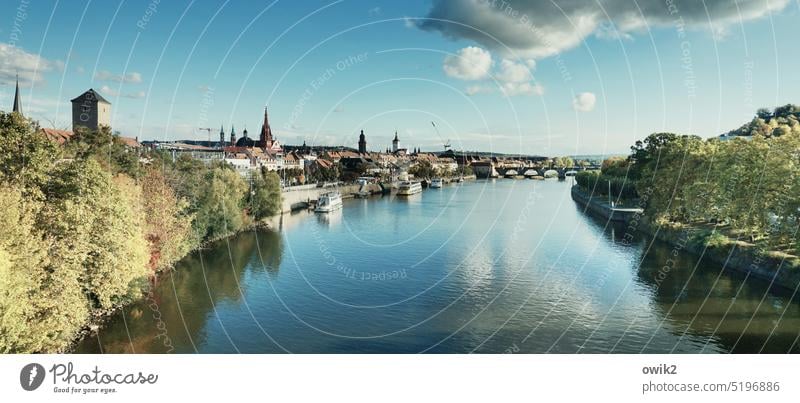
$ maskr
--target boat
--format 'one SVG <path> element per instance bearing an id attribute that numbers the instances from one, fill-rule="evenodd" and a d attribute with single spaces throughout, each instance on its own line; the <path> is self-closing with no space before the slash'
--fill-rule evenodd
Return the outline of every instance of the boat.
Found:
<path id="1" fill-rule="evenodd" d="M 433 178 L 429 186 L 432 188 L 442 188 L 443 184 L 443 179 L 439 178 Z"/>
<path id="2" fill-rule="evenodd" d="M 416 194 L 422 192 L 422 187 L 420 182 L 404 181 L 399 184 L 397 195 L 401 195 L 406 196 Z"/>
<path id="3" fill-rule="evenodd" d="M 314 212 L 321 212 L 325 213 L 334 211 L 342 208 L 342 200 L 341 195 L 338 191 L 334 191 L 325 193 L 319 196 L 317 204 Z"/>
<path id="4" fill-rule="evenodd" d="M 578 171 L 572 170 L 568 170 L 570 171 L 565 172 L 565 176 L 568 177 L 572 176 L 576 176 L 577 172 Z"/>

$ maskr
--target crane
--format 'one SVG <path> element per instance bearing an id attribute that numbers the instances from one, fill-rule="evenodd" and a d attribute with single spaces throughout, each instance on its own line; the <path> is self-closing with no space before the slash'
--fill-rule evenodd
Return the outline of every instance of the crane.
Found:
<path id="1" fill-rule="evenodd" d="M 440 140 L 443 141 L 443 147 L 446 152 L 451 146 L 450 140 L 444 141 L 439 132 L 438 128 L 432 120 L 431 123 L 435 130 Z"/>
<path id="2" fill-rule="evenodd" d="M 206 131 L 207 131 L 208 137 L 208 141 L 210 145 L 211 142 L 211 135 L 212 129 L 210 128 L 200 128 L 197 130 Z"/>

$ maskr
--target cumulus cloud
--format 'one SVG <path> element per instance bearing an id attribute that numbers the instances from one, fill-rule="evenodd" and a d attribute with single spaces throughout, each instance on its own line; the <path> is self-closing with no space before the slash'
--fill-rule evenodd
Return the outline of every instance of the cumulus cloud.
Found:
<path id="1" fill-rule="evenodd" d="M 132 83 L 136 84 L 142 82 L 142 78 L 141 74 L 137 72 L 133 72 L 122 75 L 117 75 L 105 70 L 101 70 L 96 73 L 93 80 L 100 81 L 107 81 L 123 83 Z"/>
<path id="2" fill-rule="evenodd" d="M 506 82 L 501 84 L 500 89 L 502 93 L 506 96 L 535 95 L 544 95 L 544 88 L 540 84 L 529 82 Z"/>
<path id="3" fill-rule="evenodd" d="M 573 107 L 576 111 L 583 112 L 589 112 L 594 110 L 596 102 L 596 97 L 594 93 L 589 92 L 585 92 L 577 95 L 573 100 Z"/>
<path id="4" fill-rule="evenodd" d="M 488 84 L 474 84 L 465 89 L 465 95 L 471 96 L 499 91 L 506 96 L 535 95 L 541 95 L 545 92 L 542 86 L 534 82 L 533 71 L 536 65 L 534 60 L 515 61 L 507 59 L 502 59 L 496 69 L 492 71 L 494 64 L 491 53 L 483 49 L 475 47 L 468 47 L 459 51 L 458 56 L 447 56 L 444 60 L 443 69 L 448 76 L 460 79 L 474 81 L 483 80 Z M 491 86 L 488 81 L 494 81 Z"/>
<path id="5" fill-rule="evenodd" d="M 779 11 L 786 7 L 790 0 L 672 0 L 673 8 L 663 0 L 638 0 L 633 8 L 629 0 L 606 0 L 602 2 L 592 2 L 580 0 L 569 0 L 556 2 L 521 0 L 434 0 L 426 19 L 420 20 L 416 25 L 425 30 L 439 32 L 452 39 L 469 39 L 504 54 L 515 53 L 526 57 L 539 58 L 548 57 L 577 46 L 587 37 L 593 34 L 601 37 L 628 38 L 649 28 L 672 27 L 677 19 L 681 19 L 688 29 L 706 29 L 718 36 L 731 26 Z"/>
<path id="6" fill-rule="evenodd" d="M 494 88 L 484 85 L 474 85 L 467 87 L 465 90 L 465 94 L 469 96 L 473 96 L 475 95 L 494 92 Z"/>
<path id="7" fill-rule="evenodd" d="M 0 84 L 13 84 L 18 73 L 21 86 L 27 87 L 40 84 L 44 82 L 44 73 L 61 70 L 63 69 L 64 63 L 58 60 L 52 61 L 35 54 L 27 52 L 23 49 L 6 43 L 0 43 Z"/>
<path id="8" fill-rule="evenodd" d="M 146 95 L 145 91 L 140 91 L 129 93 L 119 93 L 121 92 L 112 88 L 107 85 L 103 85 L 100 89 L 100 92 L 108 96 L 115 97 L 120 97 L 134 99 L 140 99 L 145 97 Z"/>
<path id="9" fill-rule="evenodd" d="M 490 53 L 484 49 L 477 47 L 468 47 L 460 50 L 457 55 L 449 55 L 445 58 L 443 67 L 444 71 L 448 76 L 464 80 L 479 80 L 487 77 L 493 64 L 492 58 Z"/>
<path id="10" fill-rule="evenodd" d="M 529 64 L 518 63 L 507 59 L 503 59 L 500 64 L 500 70 L 495 74 L 496 79 L 503 82 L 518 83 L 531 81 L 533 78 Z"/>

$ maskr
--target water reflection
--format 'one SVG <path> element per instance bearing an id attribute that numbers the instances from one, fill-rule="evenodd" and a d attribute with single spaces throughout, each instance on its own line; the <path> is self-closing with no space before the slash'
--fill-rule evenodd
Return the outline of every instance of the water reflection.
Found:
<path id="1" fill-rule="evenodd" d="M 255 273 L 264 272 L 273 278 L 277 276 L 281 265 L 283 243 L 279 233 L 271 231 L 260 231 L 243 233 L 233 238 L 214 243 L 206 249 L 196 252 L 179 262 L 174 269 L 162 275 L 153 287 L 152 298 L 134 304 L 112 318 L 98 335 L 88 337 L 79 348 L 80 352 L 126 353 L 131 352 L 194 352 L 204 341 L 205 334 L 204 329 L 210 320 L 217 320 L 214 313 L 216 307 L 222 304 L 240 303 L 248 285 L 243 280 L 247 275 L 246 269 Z"/>
<path id="2" fill-rule="evenodd" d="M 497 180 L 449 186 L 409 197 L 376 197 L 369 200 L 346 200 L 342 210 L 324 215 L 306 211 L 281 216 L 271 224 L 277 231 L 248 232 L 215 244 L 184 259 L 173 271 L 164 274 L 155 286 L 152 301 L 145 300 L 114 316 L 98 335 L 86 338 L 79 352 L 293 352 L 326 353 L 503 352 L 512 347 L 524 353 L 559 352 L 798 352 L 796 340 L 800 326 L 800 305 L 787 294 L 768 289 L 762 281 L 725 272 L 717 265 L 618 225 L 586 215 L 570 198 L 568 182 Z M 163 332 L 169 336 L 170 346 L 165 345 Z"/>

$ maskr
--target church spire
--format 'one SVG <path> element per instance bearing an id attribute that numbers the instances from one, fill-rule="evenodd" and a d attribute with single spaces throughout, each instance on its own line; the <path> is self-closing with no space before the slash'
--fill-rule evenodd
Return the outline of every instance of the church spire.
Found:
<path id="1" fill-rule="evenodd" d="M 265 107 L 264 114 L 264 123 L 263 121 L 260 137 L 260 146 L 263 148 L 271 148 L 273 143 L 273 137 L 269 123 L 267 107 Z"/>
<path id="2" fill-rule="evenodd" d="M 16 80 L 16 86 L 14 99 L 13 103 L 13 107 L 12 111 L 18 113 L 22 116 L 21 100 L 19 88 L 19 82 L 18 75 L 17 73 Z"/>

